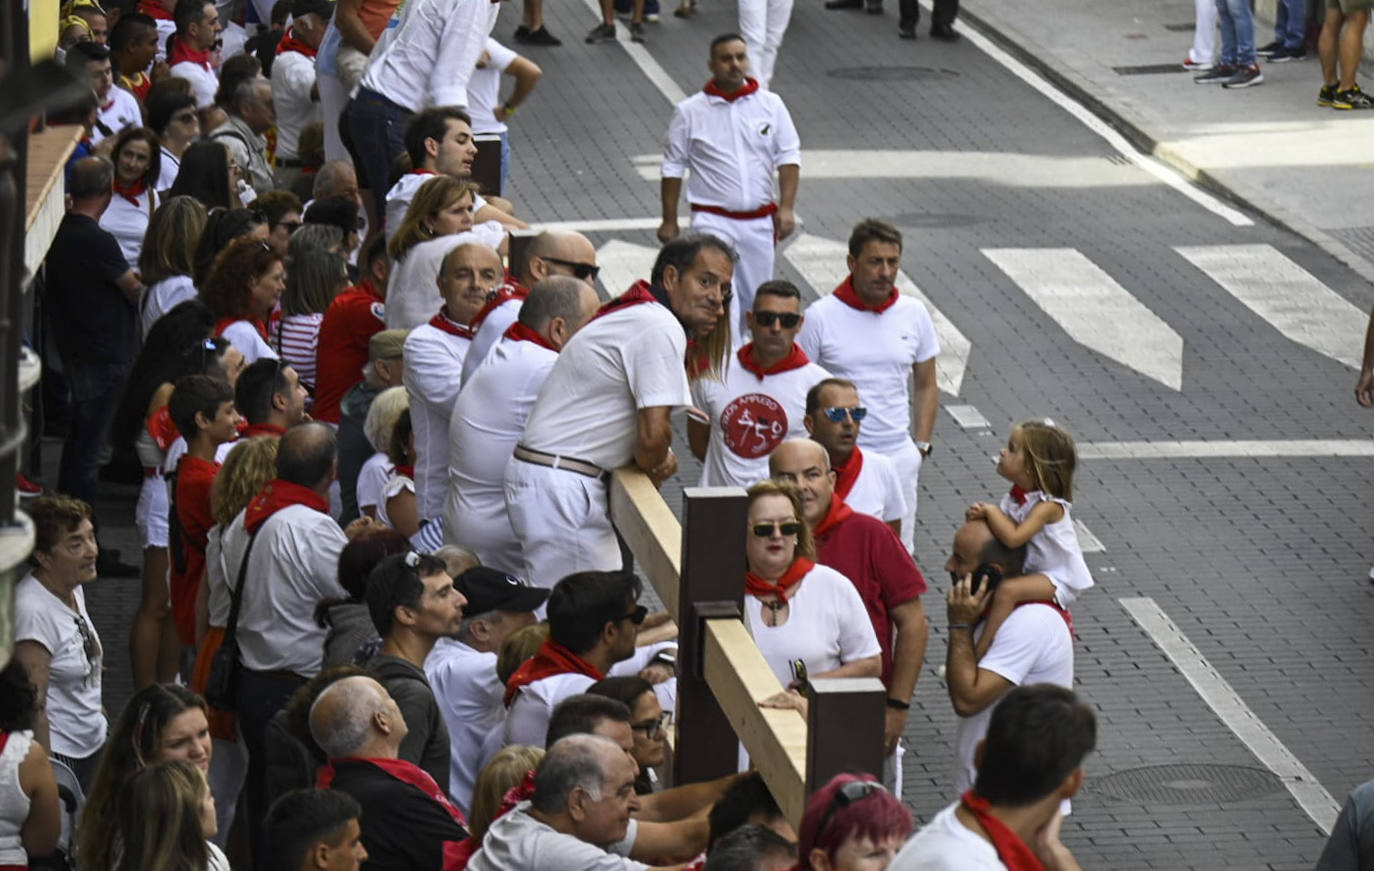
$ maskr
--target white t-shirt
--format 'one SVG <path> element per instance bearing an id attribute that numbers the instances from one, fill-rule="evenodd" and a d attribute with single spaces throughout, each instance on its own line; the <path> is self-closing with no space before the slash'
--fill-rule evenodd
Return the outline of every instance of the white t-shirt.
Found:
<path id="1" fill-rule="evenodd" d="M 978 664 L 978 668 L 998 674 L 1013 684 L 1020 686 L 1042 683 L 1051 683 L 1072 690 L 1074 657 L 1071 636 L 1064 618 L 1050 606 L 1032 603 L 1016 608 L 999 628 L 990 648 Z M 960 795 L 972 786 L 976 773 L 973 759 L 977 744 L 985 737 L 996 701 L 972 716 L 959 718 L 956 726 L 954 792 Z"/>
<path id="2" fill-rule="evenodd" d="M 385 311 L 387 329 L 411 329 L 427 322 L 438 313 L 444 302 L 436 282 L 444 259 L 453 249 L 468 243 L 478 243 L 496 250 L 505 236 L 505 229 L 495 221 L 476 225 L 469 231 L 428 240 L 412 246 L 400 260 L 392 260 L 387 290 Z"/>
<path id="3" fill-rule="evenodd" d="M 388 191 L 385 198 L 385 233 L 388 241 L 402 222 L 416 193 L 423 184 L 437 176 L 433 171 L 413 170 L 401 176 Z M 473 210 L 475 214 L 488 204 L 479 194 L 474 196 Z"/>
<path id="4" fill-rule="evenodd" d="M 300 132 L 307 124 L 323 119 L 319 101 L 311 99 L 311 92 L 315 82 L 315 59 L 296 51 L 287 51 L 275 56 L 272 64 L 271 77 L 273 100 L 277 118 L 277 135 L 276 154 L 278 158 L 296 159 L 298 155 L 298 143 Z"/>
<path id="5" fill-rule="evenodd" d="M 252 322 L 245 320 L 239 320 L 228 325 L 219 333 L 244 355 L 245 366 L 263 358 L 277 359 L 278 355 L 272 346 L 267 343 Z"/>
<path id="6" fill-rule="evenodd" d="M 1027 543 L 1024 574 L 1041 573 L 1048 577 L 1056 589 L 1055 597 L 1061 607 L 1069 608 L 1079 595 L 1095 584 L 1086 564 L 1070 514 L 1072 503 L 1036 490 L 1027 493 L 1024 503 L 1020 504 L 1009 494 L 1003 496 L 1000 507 L 1017 525 L 1022 524 L 1033 508 L 1042 501 L 1055 502 L 1063 508 L 1063 517 L 1057 522 L 1043 526 Z"/>
<path id="7" fill-rule="evenodd" d="M 462 375 L 462 381 L 465 386 L 480 365 L 484 363 L 509 327 L 518 320 L 518 316 L 523 305 L 523 300 L 516 298 L 506 300 L 489 312 L 479 325 L 474 336 L 472 346 L 465 360 Z"/>
<path id="8" fill-rule="evenodd" d="M 862 600 L 852 582 L 843 575 L 828 567 L 817 564 L 803 579 L 795 594 L 789 597 L 789 618 L 779 626 L 766 626 L 762 617 L 762 602 L 754 596 L 746 594 L 744 601 L 749 629 L 759 649 L 781 683 L 786 686 L 793 680 L 791 662 L 796 659 L 804 660 L 809 675 L 815 676 L 853 661 L 881 655 L 881 648 Z"/>
<path id="9" fill-rule="evenodd" d="M 954 814 L 959 805 L 955 803 L 944 808 L 912 837 L 896 856 L 889 867 L 889 871 L 1006 871 L 992 844 L 964 825 Z"/>
<path id="10" fill-rule="evenodd" d="M 184 61 L 171 66 L 170 70 L 171 76 L 185 79 L 191 83 L 197 109 L 206 109 L 214 104 L 214 96 L 218 88 L 218 77 L 212 69 L 208 69 L 198 63 L 188 61 Z"/>
<path id="11" fill-rule="evenodd" d="M 700 481 L 700 486 L 749 486 L 769 477 L 768 456 L 784 439 L 807 436 L 804 423 L 806 393 L 816 383 L 829 377 L 829 373 L 814 363 L 808 363 L 798 368 L 761 377 L 745 368 L 736 357 L 731 359 L 722 381 L 703 376 L 692 384 L 693 404 L 710 417 L 710 435 Z"/>
<path id="12" fill-rule="evenodd" d="M 164 146 L 161 149 L 161 158 L 159 179 L 156 187 L 159 192 L 164 192 L 171 188 L 175 181 L 180 167 L 180 158 L 175 155 Z"/>
<path id="13" fill-rule="evenodd" d="M 561 352 L 532 409 L 522 443 L 530 449 L 586 461 L 608 470 L 631 463 L 636 440 L 638 410 L 653 407 L 684 408 L 692 399 L 685 370 L 686 334 L 672 311 L 656 302 L 630 305 L 594 319 L 573 336 Z"/>
<path id="14" fill-rule="evenodd" d="M 436 518 L 442 513 L 448 477 L 450 420 L 460 386 L 457 374 L 461 371 L 463 360 L 471 341 L 467 336 L 450 334 L 425 322 L 411 331 L 403 346 L 403 383 L 409 395 L 414 444 L 417 456 L 414 477 L 419 515 L 423 519 Z"/>
<path id="15" fill-rule="evenodd" d="M 117 86 L 111 88 L 107 103 L 98 110 L 98 120 L 111 130 L 110 137 L 114 137 L 127 128 L 143 126 L 142 112 L 136 97 L 128 91 Z M 98 143 L 106 137 L 96 125 L 91 131 L 91 142 Z"/>
<path id="16" fill-rule="evenodd" d="M 55 753 L 79 759 L 86 758 L 100 749 L 106 738 L 107 722 L 101 707 L 103 649 L 95 626 L 86 608 L 83 587 L 74 589 L 76 613 L 40 583 L 32 574 L 28 574 L 16 585 L 14 595 L 14 642 L 32 641 L 42 646 L 51 656 L 46 705 L 50 729 L 51 750 Z M 78 613 L 89 630 L 94 657 L 88 661 L 85 641 L 77 617 Z"/>
<path id="17" fill-rule="evenodd" d="M 913 365 L 934 358 L 940 351 L 932 320 L 921 301 L 900 294 L 894 303 L 882 313 L 856 309 L 831 294 L 810 305 L 797 341 L 811 359 L 835 375 L 851 380 L 857 385 L 861 401 L 870 411 L 860 430 L 859 445 L 877 452 L 896 452 L 910 441 L 910 391 Z"/>
<path id="18" fill-rule="evenodd" d="M 501 76 L 519 55 L 515 52 L 489 36 L 484 47 L 489 60 L 485 66 L 475 69 L 467 86 L 468 108 L 473 134 L 498 134 L 507 132 L 508 126 L 495 118 L 495 110 L 500 104 L 500 94 Z"/>
<path id="19" fill-rule="evenodd" d="M 901 520 L 906 516 L 907 506 L 900 479 L 890 458 L 875 451 L 864 451 L 863 464 L 856 480 L 844 502 L 855 511 L 875 517 L 886 522 Z"/>
<path id="20" fill-rule="evenodd" d="M 387 502 L 406 491 L 415 493 L 415 485 L 413 479 L 408 476 L 399 473 L 393 466 L 381 493 L 381 497 L 376 504 L 377 519 L 383 524 L 389 527 L 393 526 L 392 522 L 387 511 Z"/>
<path id="21" fill-rule="evenodd" d="M 491 823 L 483 840 L 481 849 L 473 855 L 468 865 L 469 871 L 530 871 L 535 868 L 552 871 L 645 871 L 649 866 L 607 850 L 626 849 L 627 839 L 605 849 L 567 834 L 562 833 L 530 816 L 531 802 L 525 800 Z"/>
<path id="22" fill-rule="evenodd" d="M 145 289 L 140 310 L 141 335 L 146 337 L 156 321 L 177 305 L 185 301 L 197 298 L 197 290 L 191 277 L 186 275 L 176 275 L 160 281 Z M 232 345 L 234 339 L 229 339 Z"/>
<path id="23" fill-rule="evenodd" d="M 481 652 L 458 640 L 441 637 L 424 663 L 425 672 L 448 728 L 450 743 L 450 770 L 449 793 L 455 804 L 468 815 L 475 782 L 485 761 L 482 754 L 483 743 L 489 733 L 500 730 L 505 714 L 503 699 L 505 687 L 496 674 L 497 655 L 493 652 Z"/>
<path id="24" fill-rule="evenodd" d="M 368 458 L 361 467 L 356 486 L 356 498 L 360 510 L 369 506 L 376 508 L 381 504 L 382 495 L 389 477 L 390 461 L 385 453 L 377 452 Z"/>
<path id="25" fill-rule="evenodd" d="M 121 194 L 115 193 L 99 222 L 100 227 L 113 235 L 131 269 L 138 270 L 138 260 L 152 213 L 158 208 L 159 199 L 154 191 L 146 190 L 135 198 L 138 203 L 132 203 Z"/>

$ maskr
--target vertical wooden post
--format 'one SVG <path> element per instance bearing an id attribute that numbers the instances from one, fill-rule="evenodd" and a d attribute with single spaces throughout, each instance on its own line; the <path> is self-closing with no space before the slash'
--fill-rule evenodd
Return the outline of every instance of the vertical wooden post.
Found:
<path id="1" fill-rule="evenodd" d="M 677 722 L 690 725 L 686 730 L 679 730 L 674 762 L 674 783 L 679 784 L 715 778 L 734 772 L 738 765 L 738 741 L 731 726 L 706 683 L 702 663 L 705 618 L 740 616 L 747 565 L 745 553 L 747 508 L 746 492 L 739 488 L 685 488 L 684 493 L 682 552 L 679 592 L 679 632 Z"/>
<path id="2" fill-rule="evenodd" d="M 882 779 L 884 765 L 883 740 L 886 707 L 884 686 L 877 678 L 824 678 L 810 681 L 811 692 L 808 707 L 806 794 L 810 796 L 837 774 L 849 772 L 868 772 Z"/>

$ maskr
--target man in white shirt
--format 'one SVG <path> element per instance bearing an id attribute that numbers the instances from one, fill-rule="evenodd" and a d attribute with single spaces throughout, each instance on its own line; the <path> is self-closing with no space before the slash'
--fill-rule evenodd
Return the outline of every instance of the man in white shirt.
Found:
<path id="1" fill-rule="evenodd" d="M 142 126 L 142 115 L 137 98 L 129 92 L 121 88 L 115 87 L 109 50 L 104 46 L 94 42 L 75 43 L 67 52 L 65 62 L 67 69 L 78 77 L 89 81 L 97 102 L 96 120 L 91 131 L 91 141 L 95 144 L 108 137 L 112 137 L 130 127 Z"/>
<path id="2" fill-rule="evenodd" d="M 561 349 L 595 314 L 600 301 L 591 285 L 567 276 L 553 276 L 536 283 L 519 311 L 519 320 L 507 329 L 489 357 L 459 391 L 448 430 L 448 482 L 444 513 L 444 541 L 472 549 L 485 565 L 511 572 L 521 571 L 524 562 L 519 542 L 510 526 L 504 495 L 504 468 L 525 429 L 530 410 Z"/>
<path id="3" fill-rule="evenodd" d="M 1014 857 L 1032 853 L 1046 871 L 1078 871 L 1080 866 L 1059 839 L 1061 805 L 1079 791 L 1084 778 L 1083 760 L 1096 746 L 1096 721 L 1092 708 L 1067 689 L 1047 684 L 1012 689 L 993 712 L 986 739 L 978 744 L 977 777 L 970 791 L 940 812 L 909 841 L 889 866 L 891 871 L 993 871 L 1029 867 Z"/>
<path id="4" fill-rule="evenodd" d="M 235 86 L 226 107 L 226 121 L 210 132 L 208 139 L 220 142 L 228 148 L 237 164 L 245 172 L 245 178 L 259 196 L 274 189 L 273 172 L 267 156 L 267 142 L 264 135 L 276 122 L 272 83 L 259 76 L 242 82 Z"/>
<path id="5" fill-rule="evenodd" d="M 292 0 L 292 23 L 278 45 L 271 67 L 271 82 L 277 118 L 276 164 L 281 187 L 289 187 L 301 166 L 298 153 L 298 142 L 301 129 L 310 123 L 322 120 L 316 83 L 315 58 L 334 6 L 333 0 Z"/>
<path id="6" fill-rule="evenodd" d="M 218 84 L 218 75 L 212 61 L 211 51 L 222 29 L 214 0 L 178 0 L 173 15 L 176 31 L 168 43 L 167 60 L 172 76 L 185 79 L 191 83 L 197 107 L 202 113 L 202 128 L 205 129 L 205 112 L 213 106 Z"/>
<path id="7" fill-rule="evenodd" d="M 869 416 L 859 436 L 860 447 L 889 456 L 905 488 L 903 495 L 907 505 L 900 536 L 909 552 L 913 552 L 919 470 L 931 452 L 931 438 L 939 401 L 935 362 L 939 347 L 931 317 L 919 300 L 901 294 L 896 285 L 902 250 L 902 236 L 894 226 L 875 219 L 866 219 L 854 227 L 849 240 L 848 276 L 830 295 L 812 304 L 798 342 L 813 360 L 835 375 L 851 380 L 867 399 Z"/>
<path id="8" fill-rule="evenodd" d="M 826 449 L 835 478 L 835 490 L 838 496 L 854 510 L 883 520 L 900 538 L 906 506 L 902 485 L 891 459 L 878 452 L 865 453 L 857 443 L 867 411 L 853 382 L 842 378 L 829 378 L 813 385 L 806 396 L 805 427 L 812 438 Z"/>
<path id="9" fill-rule="evenodd" d="M 729 285 L 733 274 L 733 253 L 728 243 L 714 236 L 693 234 L 667 243 L 659 254 L 649 282 L 642 282 L 604 307 L 559 356 L 532 409 L 523 438 L 505 469 L 505 496 L 513 530 L 520 541 L 529 582 L 546 588 L 571 571 L 618 569 L 624 562 L 608 512 L 608 477 L 611 470 L 632 462 L 659 484 L 676 471 L 670 414 L 690 403 L 690 389 L 684 364 L 689 329 L 696 342 L 694 363 L 720 372 L 728 346 Z"/>
<path id="10" fill-rule="evenodd" d="M 505 188 L 509 166 L 509 133 L 507 123 L 530 94 L 542 76 L 542 70 L 537 64 L 488 36 L 484 52 L 468 85 L 468 107 L 472 120 L 473 132 L 479 139 L 479 152 L 490 148 L 499 152 L 500 170 L 497 188 L 490 192 L 499 196 Z M 505 101 L 500 99 L 501 79 L 503 74 L 515 79 L 515 89 Z"/>
<path id="11" fill-rule="evenodd" d="M 1010 550 L 1000 543 L 983 520 L 966 522 L 956 533 L 946 568 L 954 583 L 946 599 L 949 628 L 946 673 L 949 696 L 959 720 L 955 734 L 954 792 L 961 794 L 974 783 L 976 749 L 986 733 L 995 706 L 1014 687 L 1048 682 L 1072 690 L 1074 653 L 1067 613 L 1048 603 L 1032 602 L 1019 607 L 999 627 L 990 647 L 980 661 L 975 654 L 975 631 L 989 608 L 1000 576 L 1015 577 L 1022 571 L 1024 548 Z"/>
<path id="12" fill-rule="evenodd" d="M 768 477 L 768 456 L 784 439 L 804 436 L 803 423 L 806 397 L 812 385 L 828 377 L 828 372 L 810 361 L 794 342 L 803 322 L 798 289 L 788 281 L 767 281 L 757 289 L 751 310 L 746 312 L 746 323 L 754 340 L 738 350 L 722 381 L 698 378 L 692 389 L 694 409 L 688 413 L 687 434 L 692 452 L 703 464 L 700 486 L 749 486 Z"/>
<path id="13" fill-rule="evenodd" d="M 665 242 L 679 235 L 677 213 L 684 175 L 691 171 L 686 190 L 694 229 L 732 241 L 739 256 L 733 283 L 736 298 L 731 320 L 734 336 L 740 337 L 745 326 L 742 313 L 751 310 L 755 287 L 773 278 L 776 241 L 789 236 L 795 227 L 794 207 L 799 181 L 800 141 L 789 113 L 781 99 L 747 75 L 749 68 L 745 41 L 737 34 L 726 34 L 711 42 L 709 67 L 713 76 L 702 91 L 677 104 L 667 132 L 661 183 L 663 220 L 657 236 Z"/>
<path id="14" fill-rule="evenodd" d="M 468 814 L 476 779 L 485 761 L 482 748 L 490 732 L 501 730 L 505 712 L 503 698 L 505 687 L 496 673 L 497 655 L 505 638 L 518 629 L 535 622 L 534 610 L 543 606 L 549 591 L 524 585 L 519 579 L 491 567 L 475 566 L 455 579 L 455 587 L 467 600 L 463 620 L 456 637 L 440 639 L 425 661 L 424 669 L 448 728 L 450 748 L 449 794 L 457 806 Z"/>
<path id="15" fill-rule="evenodd" d="M 445 256 L 436 281 L 445 303 L 429 322 L 413 329 L 405 341 L 403 357 L 403 384 L 408 392 L 417 460 L 414 478 L 419 516 L 423 519 L 437 518 L 443 510 L 448 474 L 449 423 L 460 385 L 458 375 L 473 336 L 468 323 L 484 303 L 487 296 L 500 281 L 503 271 L 500 255 L 483 245 L 470 243 L 457 246 Z"/>

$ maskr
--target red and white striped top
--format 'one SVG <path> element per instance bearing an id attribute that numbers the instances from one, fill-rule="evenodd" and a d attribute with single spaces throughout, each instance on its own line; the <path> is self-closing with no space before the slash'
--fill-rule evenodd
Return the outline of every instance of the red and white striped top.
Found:
<path id="1" fill-rule="evenodd" d="M 296 371 L 302 384 L 313 391 L 316 383 L 316 356 L 320 327 L 324 316 L 322 312 L 299 315 L 284 316 L 270 326 L 270 343 L 274 349 L 278 349 L 282 359 Z"/>

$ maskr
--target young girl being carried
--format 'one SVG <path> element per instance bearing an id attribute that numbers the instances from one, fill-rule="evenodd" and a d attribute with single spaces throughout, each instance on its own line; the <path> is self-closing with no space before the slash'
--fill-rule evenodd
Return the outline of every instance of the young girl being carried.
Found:
<path id="1" fill-rule="evenodd" d="M 1094 582 L 1086 564 L 1070 514 L 1076 453 L 1072 437 L 1049 420 L 1025 422 L 1014 427 L 996 465 L 998 473 L 1014 485 L 998 506 L 975 502 L 966 512 L 966 520 L 984 520 L 998 540 L 1007 547 L 1027 547 L 1023 576 L 1005 581 L 998 587 L 975 653 L 980 657 L 986 652 L 999 626 L 1019 605 L 1031 602 L 1047 602 L 1068 617 L 1068 608 L 1079 594 L 1092 587 Z"/>

